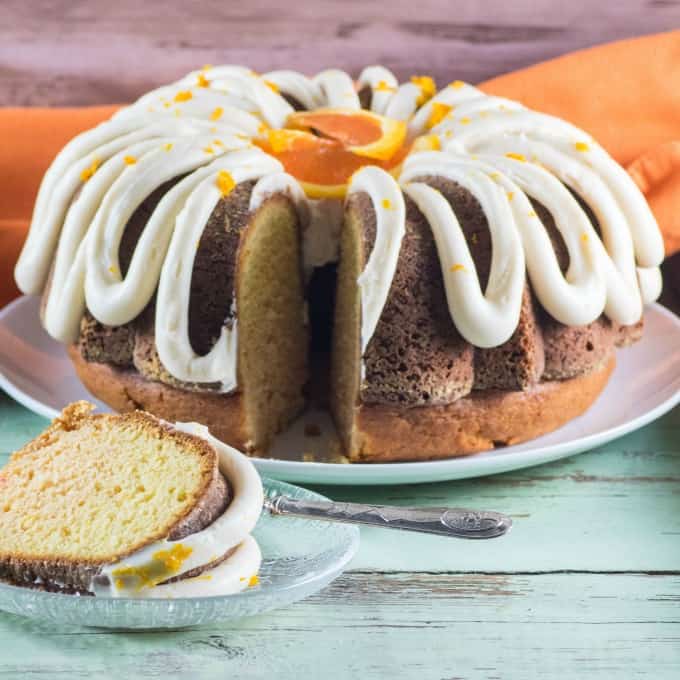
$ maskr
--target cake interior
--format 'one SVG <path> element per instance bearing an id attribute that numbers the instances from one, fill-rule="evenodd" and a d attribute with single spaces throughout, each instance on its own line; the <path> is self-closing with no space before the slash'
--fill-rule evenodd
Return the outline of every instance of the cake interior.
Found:
<path id="1" fill-rule="evenodd" d="M 182 437 L 170 434 L 141 414 L 122 416 L 100 416 L 80 422 L 82 414 L 73 408 L 37 439 L 14 455 L 0 474 L 0 486 L 3 490 L 0 511 L 1 561 L 39 561 L 96 565 L 114 561 L 154 541 L 165 537 L 189 515 L 210 484 L 216 465 L 215 455 Z"/>
<path id="2" fill-rule="evenodd" d="M 304 316 L 304 289 L 300 251 L 300 237 L 295 209 L 285 197 L 279 196 L 269 200 L 257 211 L 247 229 L 240 247 L 238 281 L 236 295 L 238 319 L 239 383 L 242 390 L 248 430 L 255 448 L 267 447 L 274 435 L 305 407 L 304 390 L 308 380 L 307 332 Z"/>
<path id="3" fill-rule="evenodd" d="M 354 416 L 359 396 L 360 372 L 360 335 L 361 313 L 360 296 L 357 281 L 361 273 L 363 258 L 363 244 L 360 219 L 359 215 L 351 208 L 346 211 L 340 246 L 340 263 L 338 267 L 335 306 L 332 349 L 331 372 L 330 407 L 343 449 L 350 452 L 355 448 L 353 442 Z"/>

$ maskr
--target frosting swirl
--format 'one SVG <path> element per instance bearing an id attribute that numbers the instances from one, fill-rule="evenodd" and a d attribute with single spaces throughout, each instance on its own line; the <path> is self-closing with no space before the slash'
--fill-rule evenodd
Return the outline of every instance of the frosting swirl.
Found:
<path id="1" fill-rule="evenodd" d="M 210 215 L 228 185 L 256 179 L 250 207 L 255 211 L 269 194 L 283 192 L 296 204 L 303 228 L 307 270 L 336 258 L 339 227 L 339 200 L 312 201 L 276 158 L 252 145 L 272 128 L 283 128 L 294 110 L 291 101 L 308 109 L 359 111 L 361 91 L 369 90 L 371 112 L 407 123 L 409 152 L 401 165 L 388 171 L 367 159 L 348 182 L 347 193 L 367 192 L 377 213 L 376 242 L 358 282 L 362 308 L 361 346 L 364 351 L 373 334 L 389 292 L 405 230 L 405 193 L 430 222 L 439 255 L 449 310 L 459 332 L 475 347 L 494 347 L 506 341 L 517 326 L 526 271 L 540 303 L 556 320 L 569 325 L 587 325 L 602 314 L 623 325 L 637 322 L 644 304 L 657 298 L 661 287 L 662 238 L 646 201 L 628 174 L 587 133 L 564 121 L 526 109 L 516 102 L 488 95 L 458 80 L 437 91 L 431 78 L 420 76 L 402 84 L 383 66 L 364 68 L 356 83 L 344 71 L 328 69 L 311 78 L 286 69 L 261 75 L 243 67 L 227 65 L 192 72 L 173 84 L 152 91 L 99 126 L 75 138 L 61 151 L 45 175 L 37 198 L 31 229 L 15 271 L 18 286 L 29 295 L 42 292 L 52 265 L 51 284 L 45 300 L 44 328 L 62 342 L 74 342 L 85 307 L 103 324 L 120 325 L 135 319 L 157 290 L 156 339 L 161 362 L 178 380 L 218 384 L 224 393 L 236 388 L 237 325 L 225 326 L 212 350 L 205 357 L 194 354 L 188 339 L 189 292 L 195 248 Z M 430 175 L 447 178 L 466 188 L 478 200 L 487 219 L 492 241 L 491 274 L 484 292 L 455 212 L 439 193 L 418 179 Z M 120 272 L 118 249 L 128 218 L 158 186 L 181 175 L 187 175 L 161 198 L 142 234 L 125 277 Z M 545 228 L 529 200 L 541 202 L 552 214 L 569 254 L 569 268 L 562 274 Z M 598 233 L 574 195 L 579 195 L 597 217 Z"/>

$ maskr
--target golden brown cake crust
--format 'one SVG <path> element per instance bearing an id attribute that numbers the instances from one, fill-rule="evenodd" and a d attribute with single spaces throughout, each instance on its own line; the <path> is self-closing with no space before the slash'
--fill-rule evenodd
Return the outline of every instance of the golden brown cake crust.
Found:
<path id="1" fill-rule="evenodd" d="M 427 407 L 401 408 L 388 405 L 364 404 L 358 408 L 355 454 L 351 458 L 352 462 L 387 462 L 424 460 L 466 455 L 492 449 L 496 446 L 515 444 L 535 438 L 558 428 L 585 412 L 602 392 L 615 366 L 613 355 L 602 367 L 590 373 L 566 380 L 543 382 L 527 391 L 477 391 L 449 405 Z M 427 451 L 429 455 L 419 455 L 419 451 Z"/>
<path id="2" fill-rule="evenodd" d="M 515 444 L 535 438 L 559 428 L 588 409 L 604 389 L 615 366 L 613 355 L 602 367 L 590 373 L 566 380 L 543 382 L 527 391 L 507 391 L 491 390 L 477 391 L 449 405 L 408 408 L 378 404 L 365 404 L 359 407 L 357 416 L 356 449 L 358 453 L 350 457 L 352 462 L 388 462 L 426 460 L 466 455 L 492 449 L 496 446 Z M 148 381 L 134 372 L 114 368 L 107 365 L 85 362 L 73 346 L 69 352 L 81 380 L 94 395 L 114 408 L 122 411 L 143 408 L 163 418 L 179 420 L 196 420 L 197 414 L 214 435 L 233 446 L 244 448 L 235 438 L 243 439 L 243 414 L 239 395 L 221 395 L 185 392 L 169 386 Z M 427 455 L 419 455 L 419 451 L 427 451 Z"/>
<path id="3" fill-rule="evenodd" d="M 200 416 L 201 423 L 209 427 L 211 434 L 229 445 L 246 451 L 250 446 L 247 437 L 242 397 L 240 393 L 224 394 L 185 391 L 159 382 L 148 380 L 133 370 L 120 369 L 103 363 L 86 362 L 76 345 L 71 345 L 67 350 L 80 379 L 92 394 L 118 412 L 129 412 L 137 409 L 144 410 L 171 422 L 182 422 L 195 421 Z"/>

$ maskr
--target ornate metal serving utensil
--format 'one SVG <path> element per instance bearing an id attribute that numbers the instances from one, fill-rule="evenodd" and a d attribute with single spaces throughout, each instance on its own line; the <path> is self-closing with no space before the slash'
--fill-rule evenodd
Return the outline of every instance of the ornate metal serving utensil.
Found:
<path id="1" fill-rule="evenodd" d="M 459 508 L 433 507 L 404 507 L 341 502 L 296 500 L 282 495 L 265 500 L 264 507 L 275 515 L 289 515 L 314 519 L 368 525 L 378 527 L 420 532 L 469 539 L 485 539 L 499 537 L 508 532 L 512 525 L 512 521 L 508 516 L 492 511 L 481 511 Z"/>

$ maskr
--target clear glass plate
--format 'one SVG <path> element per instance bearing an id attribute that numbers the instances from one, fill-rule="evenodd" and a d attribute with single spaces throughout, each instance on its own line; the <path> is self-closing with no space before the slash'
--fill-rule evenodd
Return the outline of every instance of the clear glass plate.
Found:
<path id="1" fill-rule="evenodd" d="M 0 610 L 46 622 L 118 629 L 139 629 L 180 628 L 205 625 L 232 620 L 261 613 L 293 603 L 320 590 L 340 574 L 359 548 L 359 530 L 354 526 L 271 515 L 264 510 L 253 534 L 262 549 L 263 561 L 259 575 L 260 583 L 240 593 L 227 596 L 163 600 L 151 599 L 112 599 L 49 593 L 0 583 Z M 270 497 L 280 494 L 302 499 L 325 499 L 321 495 L 286 483 L 263 478 L 265 496 Z"/>

